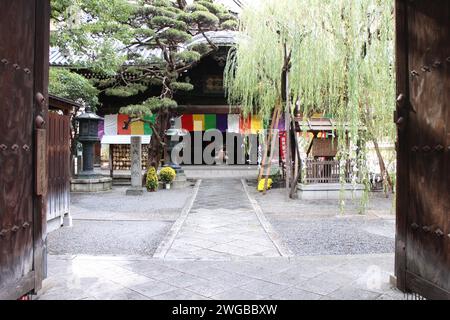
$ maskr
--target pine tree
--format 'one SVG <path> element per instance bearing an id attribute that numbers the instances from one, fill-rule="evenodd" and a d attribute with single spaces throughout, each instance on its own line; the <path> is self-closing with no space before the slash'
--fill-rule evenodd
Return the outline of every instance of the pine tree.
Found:
<path id="1" fill-rule="evenodd" d="M 108 95 L 126 97 L 138 94 L 153 86 L 161 87 L 160 95 L 152 97 L 140 104 L 127 106 L 120 109 L 120 113 L 130 115 L 130 121 L 119 125 L 126 127 L 133 122 L 140 121 L 148 123 L 153 131 L 148 154 L 148 166 L 158 167 L 163 154 L 165 143 L 164 131 L 168 129 L 170 118 L 176 114 L 178 106 L 173 94 L 178 91 L 191 91 L 194 85 L 180 80 L 180 75 L 195 66 L 202 57 L 217 50 L 217 46 L 208 37 L 208 31 L 237 29 L 237 18 L 223 6 L 211 0 L 194 0 L 190 5 L 184 0 L 143 0 L 132 2 L 121 0 L 99 1 L 94 5 L 91 1 L 77 0 L 68 7 L 65 0 L 53 0 L 61 3 L 53 16 L 61 16 L 70 21 L 75 20 L 60 12 L 74 11 L 74 6 L 88 17 L 84 23 L 76 26 L 64 24 L 54 36 L 55 42 L 60 46 L 76 48 L 86 54 L 96 53 L 90 67 L 101 72 L 108 77 L 96 81 L 96 85 Z M 127 58 L 122 57 L 114 52 L 113 41 L 120 41 L 129 49 Z M 161 57 L 146 58 L 140 55 L 138 48 L 161 51 Z M 205 40 L 202 44 L 187 46 L 190 40 L 197 35 L 203 36 Z M 156 115 L 155 121 L 146 120 L 152 115 Z M 129 67 L 123 67 L 124 60 L 128 60 Z M 95 39 L 101 39 L 98 44 Z"/>
<path id="2" fill-rule="evenodd" d="M 168 129 L 170 119 L 177 110 L 177 103 L 173 98 L 176 91 L 189 91 L 193 89 L 193 84 L 178 80 L 183 72 L 192 68 L 202 57 L 218 49 L 216 45 L 208 38 L 207 32 L 213 30 L 235 28 L 237 24 L 234 17 L 222 6 L 210 1 L 196 1 L 188 6 L 184 0 L 175 2 L 161 0 L 163 1 L 144 1 L 149 6 L 139 6 L 130 21 L 135 32 L 136 40 L 133 44 L 161 50 L 162 54 L 162 60 L 152 63 L 152 67 L 129 67 L 126 72 L 133 73 L 138 80 L 109 90 L 109 94 L 122 90 L 127 90 L 131 87 L 138 91 L 147 88 L 146 81 L 161 86 L 161 94 L 157 97 L 152 97 L 138 105 L 132 105 L 121 108 L 120 113 L 130 114 L 130 122 L 139 121 L 148 122 L 153 132 L 149 150 L 148 165 L 157 168 L 159 164 L 165 142 L 164 132 Z M 195 34 L 201 34 L 206 40 L 207 45 L 203 44 L 185 48 L 184 46 Z M 151 114 L 156 114 L 156 119 L 154 123 L 143 118 Z"/>

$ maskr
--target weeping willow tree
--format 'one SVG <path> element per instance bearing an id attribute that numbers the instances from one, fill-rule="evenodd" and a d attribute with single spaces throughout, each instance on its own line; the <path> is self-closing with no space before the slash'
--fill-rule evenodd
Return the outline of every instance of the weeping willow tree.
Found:
<path id="1" fill-rule="evenodd" d="M 349 139 L 349 143 L 339 143 L 338 157 L 343 161 L 351 158 L 359 160 L 359 177 L 367 182 L 367 172 L 363 164 L 367 153 L 365 142 L 371 140 L 377 148 L 379 139 L 393 139 L 396 131 L 391 118 L 395 105 L 393 55 L 393 4 L 391 0 L 307 0 L 299 1 L 277 0 L 262 0 L 245 7 L 240 18 L 241 36 L 235 48 L 229 54 L 224 79 L 230 104 L 240 104 L 245 115 L 249 113 L 261 115 L 268 120 L 286 87 L 282 73 L 287 63 L 288 96 L 285 101 L 291 114 L 295 105 L 305 117 L 317 112 L 329 114 L 334 118 L 338 141 Z"/>

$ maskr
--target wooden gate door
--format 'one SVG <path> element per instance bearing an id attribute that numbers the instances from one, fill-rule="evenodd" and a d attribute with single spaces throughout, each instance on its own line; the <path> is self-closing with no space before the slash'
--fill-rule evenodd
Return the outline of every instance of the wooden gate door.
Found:
<path id="1" fill-rule="evenodd" d="M 49 112 L 48 133 L 48 183 L 47 206 L 47 221 L 60 217 L 61 224 L 65 214 L 69 212 L 70 192 L 70 115 L 62 115 L 55 112 Z"/>
<path id="2" fill-rule="evenodd" d="M 0 11 L 2 15 L 0 22 L 0 190 L 0 299 L 15 299 L 29 292 L 40 288 L 45 268 L 45 234 L 46 218 L 45 214 L 46 172 L 46 137 L 45 122 L 47 111 L 48 60 L 49 42 L 49 19 L 50 9 L 48 0 L 0 0 Z"/>
<path id="3" fill-rule="evenodd" d="M 450 299 L 450 114 L 450 0 L 418 0 L 412 1 L 396 0 L 397 28 L 397 81 L 398 101 L 396 120 L 398 127 L 398 151 L 396 271 L 398 285 L 401 290 L 417 293 L 426 298 L 433 299 Z"/>

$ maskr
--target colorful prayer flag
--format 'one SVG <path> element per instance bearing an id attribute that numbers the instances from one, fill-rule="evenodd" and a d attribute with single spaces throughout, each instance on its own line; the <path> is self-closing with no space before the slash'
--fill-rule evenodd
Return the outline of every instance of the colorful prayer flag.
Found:
<path id="1" fill-rule="evenodd" d="M 204 117 L 204 130 L 216 129 L 216 115 L 214 114 L 205 114 Z"/>
<path id="2" fill-rule="evenodd" d="M 137 122 L 132 122 L 130 126 L 131 128 L 131 135 L 144 135 L 144 122 L 140 121 L 135 121 Z"/>
<path id="3" fill-rule="evenodd" d="M 129 127 L 126 129 L 122 128 L 124 127 L 124 123 L 128 121 L 129 120 L 129 116 L 127 115 L 119 114 L 117 118 L 118 118 L 117 123 L 117 134 L 120 135 L 130 135 L 131 133 L 131 126 L 127 126 Z"/>
<path id="4" fill-rule="evenodd" d="M 239 124 L 240 122 L 240 115 L 238 114 L 228 114 L 228 132 L 233 133 L 238 133 L 240 132 L 239 128 L 240 128 Z"/>
<path id="5" fill-rule="evenodd" d="M 153 133 L 152 128 L 151 128 L 149 123 L 147 122 L 145 122 L 143 127 L 145 136 L 146 135 L 151 135 Z M 152 121 L 150 122 L 155 123 L 156 118 L 156 114 L 151 114 L 153 115 L 146 115 L 144 116 L 144 120 L 148 121 Z"/>
<path id="6" fill-rule="evenodd" d="M 182 129 L 184 129 L 190 132 L 193 131 L 193 115 L 191 114 L 183 114 L 181 118 L 182 125 Z"/>
<path id="7" fill-rule="evenodd" d="M 118 115 L 116 114 L 112 114 L 114 115 L 105 115 L 104 118 L 104 134 L 109 136 L 112 135 L 117 135 L 118 133 L 117 129 L 118 125 L 117 126 L 118 119 Z"/>
<path id="8" fill-rule="evenodd" d="M 263 129 L 261 117 L 257 115 L 252 115 L 251 120 L 251 132 L 252 134 L 256 134 Z"/>
<path id="9" fill-rule="evenodd" d="M 240 133 L 245 134 L 246 134 L 250 133 L 251 129 L 251 119 L 249 115 L 247 118 L 245 118 L 242 116 L 241 115 L 239 124 L 240 132 Z"/>
<path id="10" fill-rule="evenodd" d="M 205 115 L 203 114 L 194 114 L 193 117 L 193 131 L 204 131 L 205 129 Z"/>
<path id="11" fill-rule="evenodd" d="M 226 132 L 228 128 L 228 115 L 226 114 L 217 114 L 216 117 L 216 128 L 222 132 Z"/>
<path id="12" fill-rule="evenodd" d="M 105 133 L 104 130 L 105 127 L 104 126 L 105 123 L 104 120 L 100 120 L 98 123 L 98 136 L 101 140 L 102 139 Z"/>

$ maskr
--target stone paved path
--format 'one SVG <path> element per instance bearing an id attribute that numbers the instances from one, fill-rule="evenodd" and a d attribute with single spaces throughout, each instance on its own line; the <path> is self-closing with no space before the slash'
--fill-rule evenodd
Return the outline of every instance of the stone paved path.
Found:
<path id="1" fill-rule="evenodd" d="M 389 275 L 393 273 L 394 254 L 389 254 L 363 255 L 259 258 L 253 257 L 230 261 L 201 261 L 157 259 L 139 256 L 88 256 L 84 255 L 70 256 L 49 256 L 48 278 L 44 282 L 43 287 L 36 299 L 44 300 L 93 299 L 161 300 L 203 300 L 208 299 L 229 300 L 249 300 L 270 299 L 291 300 L 354 299 L 359 300 L 404 299 L 403 294 L 389 285 Z"/>
<path id="2" fill-rule="evenodd" d="M 231 260 L 237 257 L 276 257 L 281 255 L 261 223 L 251 204 L 242 184 L 239 179 L 215 179 L 213 180 L 202 180 L 196 197 L 192 207 L 177 233 L 170 246 L 162 256 L 167 259 L 226 260 Z"/>
<path id="3" fill-rule="evenodd" d="M 195 189 L 196 195 L 193 202 L 189 202 L 153 257 L 148 256 L 64 255 L 48 255 L 48 276 L 36 299 L 66 299 L 187 300 L 216 299 L 221 300 L 258 300 L 262 299 L 283 300 L 355 299 L 359 300 L 404 299 L 404 295 L 390 285 L 389 278 L 394 269 L 394 253 L 380 254 L 296 256 L 287 256 L 278 239 L 262 212 L 264 208 L 258 206 L 238 179 L 230 180 L 205 180 Z"/>

